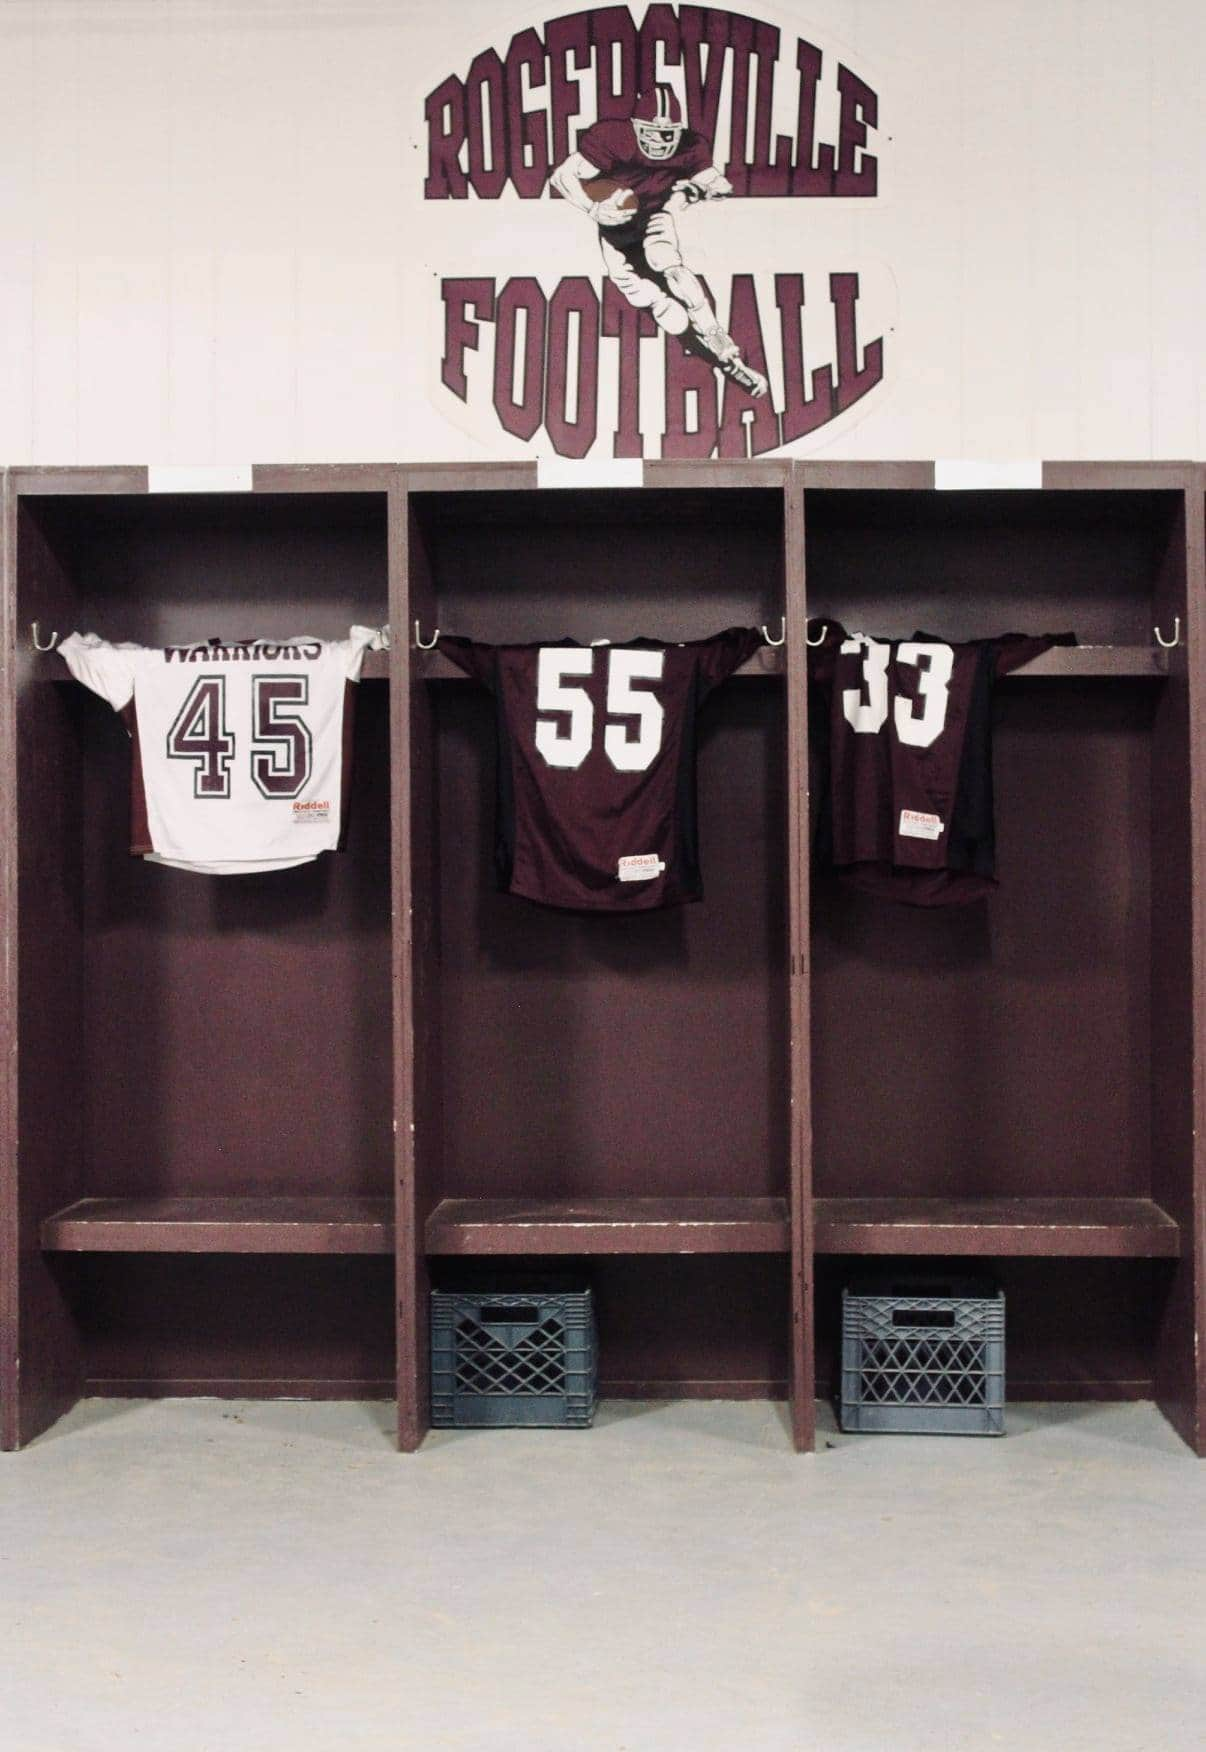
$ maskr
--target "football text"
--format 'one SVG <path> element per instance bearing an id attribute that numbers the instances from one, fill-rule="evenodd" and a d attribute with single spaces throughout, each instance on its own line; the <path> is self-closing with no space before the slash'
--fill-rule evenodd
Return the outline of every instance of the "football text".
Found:
<path id="1" fill-rule="evenodd" d="M 811 434 L 862 399 L 883 377 L 883 337 L 861 341 L 858 330 L 859 275 L 831 272 L 817 287 L 798 272 L 769 276 L 732 275 L 724 306 L 730 331 L 745 355 L 771 376 L 772 395 L 753 403 L 736 385 L 720 380 L 709 361 L 687 350 L 676 336 L 663 336 L 647 312 L 628 304 L 613 284 L 579 276 L 562 278 L 550 293 L 532 276 L 443 279 L 444 338 L 440 381 L 463 402 L 469 398 L 470 355 L 482 352 L 480 395 L 490 391 L 497 420 L 514 438 L 530 442 L 543 430 L 558 456 L 587 457 L 599 433 L 601 383 L 607 383 L 613 402 L 612 455 L 621 459 L 648 455 L 647 437 L 656 436 L 659 456 L 672 459 L 757 457 Z M 812 358 L 805 357 L 805 298 L 825 302 L 827 344 Z"/>

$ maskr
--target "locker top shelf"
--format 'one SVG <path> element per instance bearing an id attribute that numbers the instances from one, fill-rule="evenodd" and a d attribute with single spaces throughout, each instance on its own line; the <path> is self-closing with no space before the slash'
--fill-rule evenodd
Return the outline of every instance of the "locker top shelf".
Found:
<path id="1" fill-rule="evenodd" d="M 1169 653 L 1154 645 L 1085 645 L 1074 647 L 1055 647 L 1004 678 L 1126 679 L 1159 680 L 1169 673 Z M 413 672 L 424 681 L 466 681 L 466 675 L 437 649 L 432 651 L 411 650 Z M 738 678 L 754 678 L 786 674 L 785 652 L 766 647 L 735 672 Z M 388 655 L 374 652 L 365 662 L 365 679 L 388 674 Z"/>
<path id="2" fill-rule="evenodd" d="M 1169 673 L 1169 654 L 1156 646 L 1086 646 L 1053 649 L 1003 679 L 1060 678 L 1161 680 Z M 438 651 L 412 651 L 413 674 L 427 682 L 466 682 L 470 678 Z M 787 672 L 784 652 L 766 647 L 734 673 L 739 680 L 782 676 Z M 363 681 L 385 681 L 390 675 L 390 653 L 370 651 L 365 659 L 362 675 Z M 61 664 L 48 653 L 43 658 L 45 678 L 56 681 L 70 680 Z"/>

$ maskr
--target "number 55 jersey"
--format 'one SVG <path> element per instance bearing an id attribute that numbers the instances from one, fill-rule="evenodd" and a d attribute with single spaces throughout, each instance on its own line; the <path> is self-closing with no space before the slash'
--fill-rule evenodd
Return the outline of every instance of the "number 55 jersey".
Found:
<path id="1" fill-rule="evenodd" d="M 498 748 L 495 864 L 499 888 L 541 903 L 569 909 L 633 912 L 701 898 L 695 805 L 695 718 L 707 695 L 763 643 L 757 629 L 732 628 L 709 639 L 673 644 L 640 639 L 614 644 L 489 645 L 442 635 L 439 648 L 460 668 L 490 688 L 496 701 Z"/>
<path id="2" fill-rule="evenodd" d="M 907 640 L 881 640 L 829 623 L 820 644 L 809 649 L 810 701 L 810 764 L 814 794 L 818 797 L 817 853 L 820 863 L 833 865 L 847 883 L 873 894 L 924 906 L 959 904 L 982 898 L 996 887 L 990 701 L 995 680 L 1054 646 L 1075 644 L 1073 633 L 1032 637 L 1016 634 L 952 644 L 922 632 Z"/>
<path id="3" fill-rule="evenodd" d="M 340 845 L 346 808 L 353 692 L 367 649 L 385 646 L 384 632 L 353 626 L 347 639 L 332 642 L 300 636 L 278 642 L 259 639 L 156 648 L 106 642 L 94 635 L 73 634 L 57 647 L 75 677 L 107 701 L 122 718 L 131 736 L 131 851 L 153 861 L 207 874 L 245 874 L 292 867 Z"/>

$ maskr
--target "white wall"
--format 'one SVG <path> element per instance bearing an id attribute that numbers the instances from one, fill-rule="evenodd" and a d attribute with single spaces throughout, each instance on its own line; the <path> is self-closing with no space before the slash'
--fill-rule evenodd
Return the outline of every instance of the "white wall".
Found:
<path id="1" fill-rule="evenodd" d="M 524 454 L 479 395 L 467 415 L 438 383 L 441 273 L 599 273 L 590 225 L 555 202 L 424 202 L 423 98 L 449 71 L 464 74 L 474 53 L 574 6 L 456 0 L 0 0 L 0 460 L 11 462 L 451 459 Z M 731 9 L 769 18 L 847 62 L 878 92 L 881 193 L 874 201 L 740 201 L 701 219 L 692 237 L 704 270 L 860 268 L 886 340 L 884 384 L 798 450 L 854 457 L 1200 457 L 1206 454 L 1206 257 L 1202 218 L 1206 123 L 1200 88 L 1206 25 L 1202 0 L 883 0 L 776 0 L 776 8 L 734 0 Z"/>

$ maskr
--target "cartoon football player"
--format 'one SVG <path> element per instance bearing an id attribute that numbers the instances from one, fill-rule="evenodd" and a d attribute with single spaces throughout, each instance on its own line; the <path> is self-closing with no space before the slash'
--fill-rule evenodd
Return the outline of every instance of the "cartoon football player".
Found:
<path id="1" fill-rule="evenodd" d="M 598 121 L 583 132 L 576 149 L 553 172 L 551 181 L 565 199 L 598 223 L 601 252 L 609 276 L 632 307 L 647 310 L 665 332 L 683 336 L 689 327 L 700 351 L 713 359 L 718 369 L 756 398 L 767 394 L 767 379 L 742 359 L 737 345 L 722 328 L 700 278 L 683 262 L 674 216 L 697 201 L 722 199 L 732 194 L 732 186 L 712 162 L 712 146 L 704 136 L 684 125 L 682 106 L 670 85 L 659 83 L 636 99 L 631 118 Z"/>

